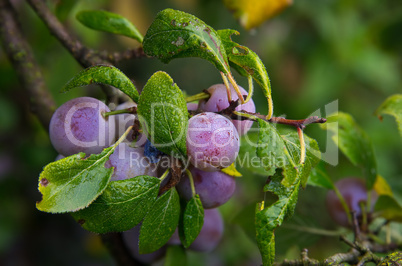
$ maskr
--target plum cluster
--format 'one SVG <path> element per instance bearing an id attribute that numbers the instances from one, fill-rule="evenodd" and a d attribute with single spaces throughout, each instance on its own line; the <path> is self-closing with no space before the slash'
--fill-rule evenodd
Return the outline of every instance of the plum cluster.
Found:
<path id="1" fill-rule="evenodd" d="M 233 177 L 220 171 L 231 165 L 235 160 L 238 154 L 240 145 L 240 136 L 246 133 L 252 125 L 252 121 L 237 121 L 229 119 L 217 113 L 229 107 L 226 88 L 224 84 L 217 84 L 212 86 L 207 90 L 210 95 L 209 99 L 201 100 L 198 104 L 188 103 L 188 110 L 196 110 L 198 114 L 189 119 L 186 140 L 188 158 L 190 163 L 189 168 L 191 175 L 184 175 L 176 187 L 179 194 L 184 200 L 188 200 L 192 197 L 194 192 L 191 187 L 194 183 L 195 193 L 199 195 L 205 211 L 204 225 L 199 236 L 189 248 L 198 251 L 209 252 L 218 244 L 223 232 L 223 220 L 216 208 L 229 200 L 237 187 Z M 58 108 L 51 119 L 49 132 L 51 143 L 59 154 L 58 159 L 67 156 L 82 152 L 88 155 L 100 153 L 103 149 L 111 146 L 137 119 L 136 115 L 127 113 L 115 115 L 103 115 L 111 111 L 102 101 L 89 97 L 80 97 L 67 102 Z M 116 148 L 105 164 L 106 168 L 114 167 L 112 181 L 121 180 L 141 175 L 160 176 L 165 168 L 158 165 L 159 159 L 163 154 L 154 147 L 144 134 L 135 134 L 131 131 L 127 136 Z M 138 255 L 138 226 L 123 234 L 126 241 L 134 256 Z M 245 104 L 237 106 L 236 110 L 245 110 L 249 112 L 255 112 L 255 106 L 252 100 Z M 116 110 L 121 110 L 137 106 L 132 101 L 117 106 Z M 181 244 L 176 232 L 168 244 Z M 235 90 L 231 87 L 232 100 L 238 100 Z M 241 87 L 241 92 L 245 97 L 248 93 Z M 148 262 L 147 258 L 152 256 L 138 256 Z M 163 250 L 155 253 L 162 254 Z"/>
<path id="2" fill-rule="evenodd" d="M 72 155 L 81 152 L 88 154 L 96 154 L 115 143 L 116 139 L 124 133 L 129 126 L 134 124 L 136 116 L 132 114 L 123 114 L 105 117 L 103 114 L 111 111 L 104 103 L 94 98 L 88 97 L 79 97 L 71 100 L 63 104 L 57 109 L 52 117 L 49 128 L 50 139 L 53 146 L 61 157 Z M 106 168 L 115 167 L 111 179 L 112 181 L 130 178 L 141 175 L 158 176 L 157 165 L 151 162 L 148 157 L 144 155 L 144 146 L 147 138 L 143 135 L 138 136 L 134 146 L 131 141 L 134 141 L 132 132 L 130 132 L 124 141 L 117 146 L 114 152 L 105 164 Z M 116 110 L 125 109 L 137 105 L 131 101 L 118 106 Z"/>

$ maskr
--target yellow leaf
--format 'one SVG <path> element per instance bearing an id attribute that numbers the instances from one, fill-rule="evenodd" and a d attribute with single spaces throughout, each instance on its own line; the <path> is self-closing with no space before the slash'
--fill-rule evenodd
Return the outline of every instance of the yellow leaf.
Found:
<path id="1" fill-rule="evenodd" d="M 287 7 L 292 4 L 293 0 L 223 0 L 223 1 L 227 8 L 234 11 L 234 16 L 240 20 L 240 24 L 247 30 L 257 27 L 265 21 L 279 13 Z"/>
<path id="2" fill-rule="evenodd" d="M 377 193 L 379 195 L 387 195 L 392 196 L 393 194 L 391 188 L 387 182 L 382 176 L 378 175 L 377 175 L 375 183 L 373 188 Z"/>
<path id="3" fill-rule="evenodd" d="M 234 177 L 240 177 L 243 175 L 240 172 L 239 173 L 235 167 L 234 163 L 233 163 L 228 167 L 221 170 L 221 171 L 226 174 Z"/>

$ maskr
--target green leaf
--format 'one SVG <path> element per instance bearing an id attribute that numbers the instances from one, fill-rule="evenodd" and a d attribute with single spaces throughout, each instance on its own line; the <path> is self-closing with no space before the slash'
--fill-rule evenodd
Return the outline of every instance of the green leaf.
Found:
<path id="1" fill-rule="evenodd" d="M 255 218 L 257 243 L 262 256 L 264 265 L 272 265 L 275 257 L 275 237 L 274 230 L 282 224 L 284 220 L 292 215 L 297 201 L 299 187 L 306 185 L 312 169 L 320 160 L 320 153 L 316 141 L 305 136 L 306 154 L 305 163 L 300 165 L 301 150 L 299 138 L 297 133 L 292 133 L 282 136 L 279 133 L 271 124 L 258 118 L 259 128 L 259 137 L 257 149 L 257 154 L 260 159 L 267 170 L 271 170 L 276 169 L 275 175 L 270 178 L 270 182 L 264 187 L 264 192 L 270 191 L 278 196 L 278 200 L 268 207 L 263 207 L 264 201 L 261 207 L 257 206 Z"/>
<path id="2" fill-rule="evenodd" d="M 257 132 L 249 132 L 241 137 L 240 142 L 240 148 L 238 156 L 236 159 L 236 165 L 244 176 L 251 172 L 263 176 L 269 176 L 275 174 L 275 169 L 268 165 L 264 165 L 264 162 L 270 163 L 268 160 L 262 160 L 257 156 L 257 152 L 259 133 Z"/>
<path id="3" fill-rule="evenodd" d="M 178 266 L 176 265 L 184 266 L 188 265 L 188 263 L 186 253 L 184 248 L 180 245 L 169 245 L 167 248 L 166 256 L 165 257 L 164 266 Z"/>
<path id="4" fill-rule="evenodd" d="M 149 28 L 144 38 L 143 45 L 146 55 L 158 57 L 163 62 L 167 63 L 173 59 L 184 57 L 199 57 L 207 60 L 216 66 L 217 69 L 226 74 L 230 72 L 227 56 L 220 39 L 215 30 L 196 17 L 184 12 L 171 9 L 165 9 L 157 14 L 155 19 Z"/>
<path id="5" fill-rule="evenodd" d="M 190 199 L 186 204 L 185 208 L 182 214 L 182 218 L 179 224 L 179 232 L 182 243 L 185 248 L 188 248 L 197 237 L 199 234 L 202 228 L 204 220 L 204 211 L 199 195 L 196 195 Z"/>
<path id="6" fill-rule="evenodd" d="M 98 65 L 96 66 L 90 67 L 82 71 L 74 77 L 62 88 L 61 92 L 67 92 L 73 88 L 89 85 L 94 83 L 99 84 L 103 84 L 112 86 L 120 90 L 129 96 L 134 102 L 138 102 L 139 94 L 133 83 L 131 81 L 125 74 L 118 69 L 113 66 Z"/>
<path id="7" fill-rule="evenodd" d="M 319 163 L 318 166 L 312 169 L 310 176 L 308 180 L 307 184 L 313 186 L 320 187 L 328 189 L 334 189 L 334 184 L 323 167 L 322 166 L 321 168 Z"/>
<path id="8" fill-rule="evenodd" d="M 330 115 L 326 124 L 320 124 L 321 128 L 332 131 L 336 134 L 332 138 L 335 143 L 344 154 L 354 165 L 362 167 L 367 181 L 366 185 L 369 190 L 373 187 L 377 174 L 377 169 L 376 162 L 371 141 L 368 136 L 359 126 L 349 114 L 340 112 L 339 113 Z"/>
<path id="9" fill-rule="evenodd" d="M 286 186 L 291 186 L 295 180 L 300 178 L 302 186 L 305 187 L 312 168 L 314 168 L 320 160 L 321 157 L 318 145 L 315 140 L 312 139 L 305 135 L 306 157 L 304 165 L 299 163 L 301 154 L 301 147 L 297 133 L 291 133 L 284 136 L 281 136 L 275 127 L 263 120 L 258 119 L 259 127 L 259 137 L 257 150 L 257 154 L 267 171 L 271 169 L 282 168 L 284 172 L 285 179 L 281 183 Z"/>
<path id="10" fill-rule="evenodd" d="M 285 187 L 282 183 L 283 174 L 282 170 L 277 170 L 276 174 L 271 178 L 270 183 L 264 187 L 264 191 L 270 191 L 278 196 L 278 201 L 267 207 L 261 206 L 257 206 L 255 217 L 256 233 L 256 238 L 259 249 L 262 256 L 263 265 L 273 265 L 275 257 L 275 237 L 274 230 L 282 224 L 284 220 L 292 216 L 297 202 L 299 188 L 301 184 L 300 179 L 296 179 L 294 183 L 289 187 Z"/>
<path id="11" fill-rule="evenodd" d="M 173 154 L 174 157 L 187 158 L 186 137 L 188 122 L 188 114 L 186 102 L 182 92 L 167 73 L 160 71 L 154 74 L 147 82 L 141 94 L 138 106 L 138 112 L 140 121 L 148 137 L 155 146 L 161 151 L 167 154 Z"/>
<path id="12" fill-rule="evenodd" d="M 385 100 L 375 112 L 375 116 L 376 114 L 382 121 L 382 114 L 385 114 L 394 116 L 397 122 L 400 135 L 402 136 L 402 94 L 398 94 L 391 96 Z"/>
<path id="13" fill-rule="evenodd" d="M 387 195 L 381 195 L 376 202 L 374 210 L 379 213 L 380 216 L 386 219 L 391 221 L 402 222 L 402 206 L 397 202 L 393 196 Z"/>
<path id="14" fill-rule="evenodd" d="M 89 207 L 71 214 L 77 222 L 81 224 L 84 229 L 97 233 L 120 232 L 128 230 L 139 224 L 148 212 L 157 197 L 159 189 L 160 181 L 158 178 L 149 176 L 139 176 L 129 179 L 110 182 L 105 190 Z"/>
<path id="15" fill-rule="evenodd" d="M 278 168 L 282 168 L 289 164 L 295 165 L 295 161 L 290 161 L 286 152 L 287 150 L 284 140 L 274 126 L 258 118 L 259 128 L 259 132 L 258 145 L 256 151 L 258 156 L 261 160 L 264 167 L 267 171 Z"/>
<path id="16" fill-rule="evenodd" d="M 42 194 L 42 200 L 36 204 L 37 208 L 42 211 L 54 213 L 70 212 L 74 212 L 87 207 L 90 204 L 104 191 L 107 186 L 113 172 L 113 168 L 105 168 L 104 165 L 114 151 L 116 146 L 112 146 L 103 150 L 101 154 L 93 154 L 86 159 L 84 153 L 73 155 L 51 163 L 46 166 L 39 177 L 39 190 Z"/>
<path id="17" fill-rule="evenodd" d="M 298 164 L 299 176 L 301 179 L 301 184 L 303 188 L 306 186 L 309 177 L 312 169 L 319 163 L 321 159 L 321 154 L 317 142 L 313 139 L 309 138 L 308 136 L 304 134 L 304 138 L 306 149 L 306 156 L 305 161 L 303 165 Z M 299 162 L 300 160 L 301 148 L 298 133 L 291 133 L 286 135 L 282 136 L 285 142 L 288 151 L 294 162 Z"/>
<path id="18" fill-rule="evenodd" d="M 263 90 L 264 95 L 267 97 L 271 97 L 271 86 L 269 77 L 265 66 L 262 61 L 255 52 L 248 48 L 237 43 L 232 41 L 231 36 L 233 34 L 237 35 L 241 34 L 238 31 L 229 29 L 219 30 L 217 32 L 221 39 L 231 66 L 237 70 L 241 75 L 246 76 L 252 76 L 254 80 L 258 83 Z"/>
<path id="19" fill-rule="evenodd" d="M 95 30 L 107 32 L 115 34 L 123 35 L 134 39 L 142 43 L 143 37 L 136 27 L 127 19 L 121 15 L 101 10 L 89 10 L 79 12 L 76 16 L 77 20 L 87 27 Z"/>
<path id="20" fill-rule="evenodd" d="M 146 216 L 143 222 L 140 230 L 139 245 L 139 254 L 150 253 L 157 250 L 167 243 L 167 242 L 173 234 L 177 227 L 179 221 L 180 211 L 180 206 L 179 197 L 175 188 L 168 191 L 159 197 L 153 205 L 150 211 Z"/>

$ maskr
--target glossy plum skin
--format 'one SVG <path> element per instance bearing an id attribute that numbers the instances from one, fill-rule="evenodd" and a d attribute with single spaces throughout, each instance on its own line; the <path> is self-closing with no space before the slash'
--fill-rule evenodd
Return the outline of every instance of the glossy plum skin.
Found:
<path id="1" fill-rule="evenodd" d="M 151 253 L 145 254 L 139 254 L 139 242 L 140 226 L 142 225 L 138 225 L 133 228 L 129 230 L 122 233 L 123 241 L 125 242 L 128 249 L 131 255 L 136 259 L 141 262 L 145 264 L 150 264 L 153 262 L 157 261 L 163 257 L 165 255 L 166 251 L 166 245 L 161 248 Z"/>
<path id="2" fill-rule="evenodd" d="M 204 211 L 204 223 L 200 233 L 194 241 L 189 248 L 195 251 L 204 252 L 210 252 L 216 248 L 220 241 L 222 237 L 224 229 L 224 226 L 222 217 L 218 210 L 219 209 L 208 209 Z"/>
<path id="3" fill-rule="evenodd" d="M 188 111 L 196 111 L 198 108 L 198 103 L 187 103 L 187 107 Z"/>
<path id="4" fill-rule="evenodd" d="M 191 171 L 194 182 L 195 190 L 200 197 L 202 204 L 205 209 L 215 208 L 227 202 L 232 196 L 234 192 L 236 187 L 236 183 L 234 178 L 220 171 L 210 172 L 203 171 L 195 168 L 191 168 L 190 172 Z M 192 193 L 190 183 L 188 176 L 182 176 L 180 183 L 176 187 L 180 196 L 187 200 L 191 199 Z"/>
<path id="5" fill-rule="evenodd" d="M 102 102 L 94 98 L 88 97 L 79 97 L 71 100 L 63 104 L 56 110 L 51 119 L 49 129 L 49 134 L 52 145 L 58 152 L 64 156 L 68 156 L 82 152 L 89 154 L 95 154 L 99 153 L 105 148 L 109 146 L 114 142 L 115 134 L 115 118 L 111 116 L 105 119 L 101 114 L 110 111 L 108 107 Z"/>
<path id="6" fill-rule="evenodd" d="M 205 112 L 194 116 L 189 120 L 186 139 L 187 151 L 190 161 L 196 168 L 206 171 L 217 171 L 220 169 L 230 166 L 235 160 L 238 154 L 240 145 L 239 136 L 236 129 L 231 121 L 221 115 L 209 112 Z"/>
<path id="7" fill-rule="evenodd" d="M 115 115 L 116 123 L 116 139 L 120 139 L 118 138 L 126 131 L 128 127 L 134 125 L 134 122 L 136 118 L 137 120 L 137 116 L 133 114 L 118 114 L 120 115 Z M 126 140 L 132 142 L 132 141 L 136 141 L 135 145 L 138 146 L 144 146 L 147 139 L 145 135 L 144 134 L 140 134 L 135 140 L 133 137 L 133 130 L 128 133 Z M 137 104 L 133 102 L 126 102 L 117 106 L 115 110 L 121 110 L 137 106 Z"/>
<path id="8" fill-rule="evenodd" d="M 360 202 L 367 202 L 367 190 L 365 184 L 365 179 L 351 177 L 342 179 L 336 182 L 335 185 L 338 188 L 350 210 L 355 212 L 358 218 L 362 216 L 362 211 L 360 206 Z M 339 199 L 333 190 L 329 190 L 327 194 L 326 201 L 326 206 L 332 219 L 338 224 L 345 227 L 351 227 L 348 221 L 347 215 Z M 377 199 L 378 195 L 373 191 L 371 193 L 371 210 L 372 210 Z"/>
<path id="9" fill-rule="evenodd" d="M 204 223 L 202 228 L 199 234 L 192 244 L 190 245 L 189 249 L 200 252 L 210 252 L 214 250 L 220 242 L 222 238 L 224 229 L 224 225 L 222 217 L 217 208 L 213 209 L 208 209 L 204 210 Z M 176 230 L 168 242 L 168 244 L 173 245 L 180 245 L 181 243 L 177 228 Z"/>
<path id="10" fill-rule="evenodd" d="M 207 90 L 211 95 L 209 99 L 199 101 L 199 110 L 207 112 L 218 112 L 229 107 L 229 103 L 226 88 L 224 84 L 215 84 L 208 88 Z M 241 136 L 247 133 L 251 127 L 254 122 L 249 120 L 245 121 L 233 120 L 232 121 L 238 131 L 239 135 Z M 243 110 L 255 113 L 256 110 L 255 105 L 252 99 L 246 103 L 238 106 L 234 109 L 238 111 Z M 238 96 L 232 85 L 230 85 L 231 91 L 231 96 L 234 101 L 238 99 Z M 239 86 L 241 93 L 243 96 L 249 93 L 240 86 Z"/>
<path id="11" fill-rule="evenodd" d="M 157 171 L 157 165 L 150 162 L 148 158 L 144 156 L 144 147 L 130 147 L 128 142 L 121 142 L 116 148 L 113 154 L 109 158 L 109 159 L 105 164 L 106 168 L 114 167 L 114 171 L 111 178 L 111 181 L 123 180 L 126 179 L 141 175 L 158 176 Z"/>

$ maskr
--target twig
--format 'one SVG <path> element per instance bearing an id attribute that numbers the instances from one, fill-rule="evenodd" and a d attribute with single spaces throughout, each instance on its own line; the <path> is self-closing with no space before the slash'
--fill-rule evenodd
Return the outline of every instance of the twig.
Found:
<path id="1" fill-rule="evenodd" d="M 338 265 L 342 263 L 349 263 L 354 264 L 358 263 L 358 258 L 360 254 L 360 252 L 355 249 L 351 249 L 349 252 L 345 253 L 338 253 L 324 260 L 323 265 Z"/>
<path id="2" fill-rule="evenodd" d="M 321 118 L 317 116 L 313 116 L 306 119 L 296 120 L 287 119 L 282 117 L 273 117 L 269 120 L 268 121 L 272 123 L 276 123 L 281 124 L 288 125 L 303 129 L 308 125 L 314 123 L 325 123 L 327 120 L 325 118 Z"/>
<path id="3" fill-rule="evenodd" d="M 6 0 L 0 0 L 0 33 L 5 51 L 15 70 L 24 88 L 27 92 L 31 111 L 36 114 L 44 128 L 48 128 L 52 114 L 56 108 L 54 100 L 48 90 L 39 67 L 28 44 L 24 38 L 16 18 L 17 17 L 10 2 Z"/>
<path id="4" fill-rule="evenodd" d="M 320 265 L 320 263 L 318 260 L 312 259 L 308 257 L 308 251 L 307 249 L 303 249 L 301 253 L 301 259 L 297 260 L 285 260 L 281 263 L 277 263 L 274 265 L 280 266 L 278 265 L 289 266 L 296 266 L 301 265 L 299 266 L 312 265 Z"/>
<path id="5" fill-rule="evenodd" d="M 353 224 L 352 224 L 355 240 L 354 240 L 355 242 L 361 240 L 360 237 L 360 229 L 357 217 L 357 215 L 356 211 L 351 211 L 352 218 Z"/>
<path id="6" fill-rule="evenodd" d="M 120 62 L 120 61 L 127 60 L 134 58 L 139 58 L 146 57 L 142 47 L 138 47 L 140 48 L 133 49 L 129 49 L 125 51 L 121 52 L 117 52 L 109 53 L 105 51 L 104 51 L 100 53 L 100 57 L 105 60 L 112 63 L 112 64 L 116 64 Z"/>
<path id="7" fill-rule="evenodd" d="M 103 64 L 109 65 L 115 60 L 119 60 L 126 55 L 111 54 L 113 55 L 102 55 L 98 52 L 94 50 L 88 48 L 82 44 L 79 40 L 75 38 L 68 32 L 64 26 L 50 10 L 47 6 L 45 1 L 39 0 L 27 0 L 30 5 L 37 14 L 42 20 L 50 31 L 60 42 L 84 68 L 87 68 L 94 65 Z M 106 96 L 109 101 L 115 101 L 116 96 L 118 93 L 117 89 L 110 86 L 102 85 L 99 87 L 101 87 Z M 138 52 L 131 52 L 131 56 L 136 55 Z"/>
<path id="8" fill-rule="evenodd" d="M 64 26 L 57 18 L 49 9 L 46 4 L 46 1 L 38 0 L 26 0 L 46 25 L 50 31 L 60 42 L 73 56 L 83 67 L 88 67 L 97 64 L 106 64 L 109 62 L 106 62 L 93 51 L 84 46 L 80 41 L 73 37 L 69 34 Z"/>

